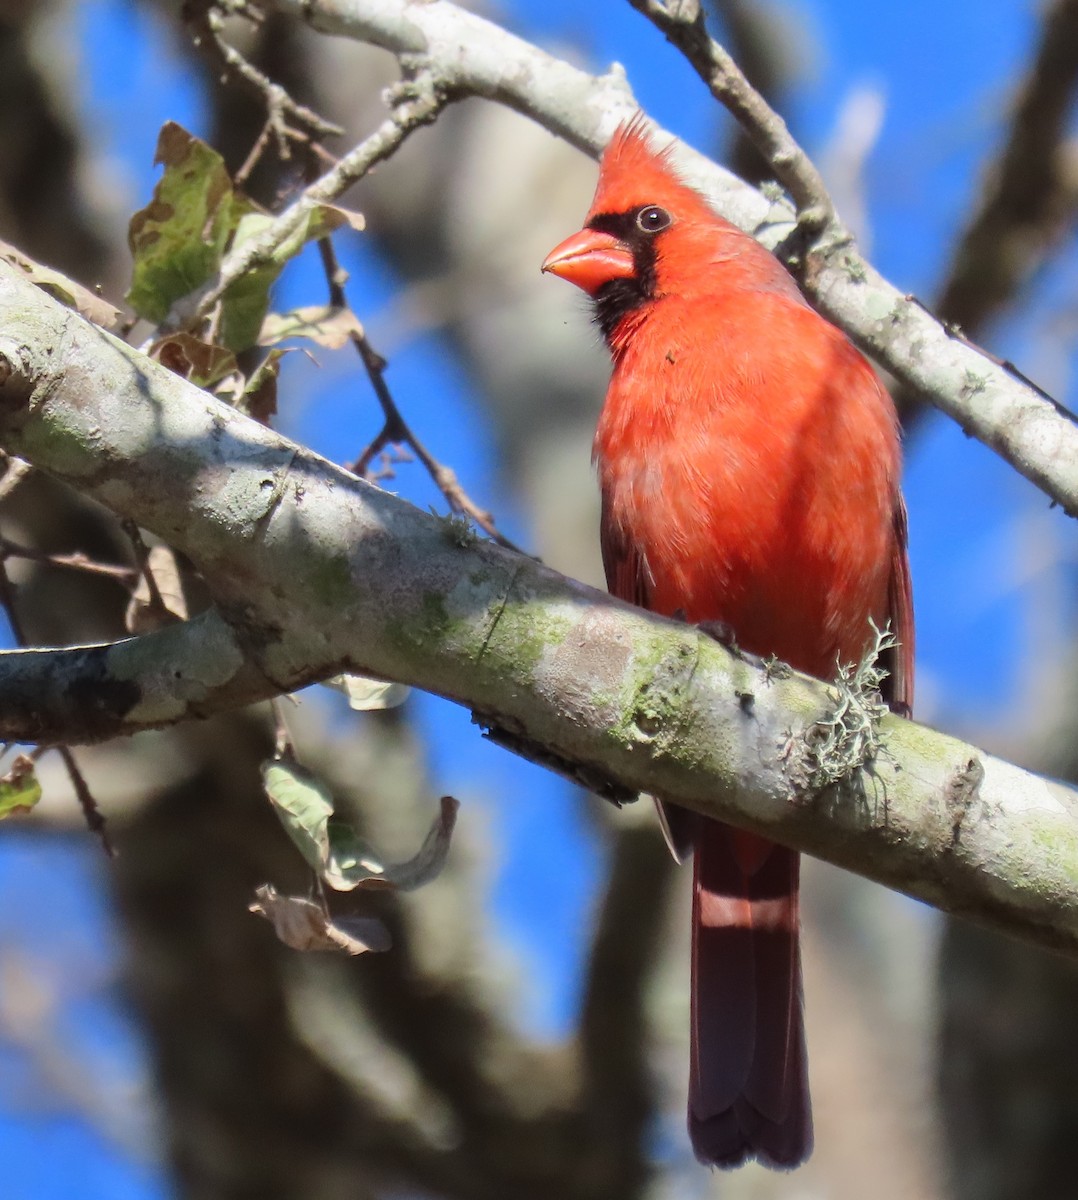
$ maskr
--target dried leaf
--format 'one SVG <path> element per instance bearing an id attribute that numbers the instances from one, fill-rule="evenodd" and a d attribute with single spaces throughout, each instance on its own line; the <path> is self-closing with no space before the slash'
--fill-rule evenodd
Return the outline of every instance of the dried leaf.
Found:
<path id="1" fill-rule="evenodd" d="M 146 564 L 146 571 L 152 574 L 159 598 L 155 597 L 145 572 L 141 577 L 128 605 L 125 617 L 126 628 L 133 634 L 141 634 L 154 631 L 168 624 L 187 619 L 189 614 L 179 566 L 174 553 L 167 545 L 156 545 L 150 549 Z"/>
<path id="2" fill-rule="evenodd" d="M 323 204 L 316 210 L 317 220 L 322 223 L 323 227 L 319 233 L 310 236 L 322 236 L 337 229 L 347 226 L 357 233 L 365 230 L 365 217 L 360 213 L 347 209 L 339 205 Z"/>
<path id="3" fill-rule="evenodd" d="M 249 378 L 240 397 L 236 401 L 236 408 L 267 426 L 277 411 L 277 385 L 280 368 L 280 361 L 288 351 L 281 349 L 272 349 L 266 356 Z"/>
<path id="4" fill-rule="evenodd" d="M 345 347 L 353 335 L 362 335 L 364 329 L 351 308 L 323 305 L 298 308 L 285 313 L 272 313 L 266 316 L 259 337 L 259 345 L 272 345 L 288 338 L 306 338 L 327 349 L 336 350 Z"/>
<path id="5" fill-rule="evenodd" d="M 200 387 L 211 387 L 238 369 L 236 359 L 232 352 L 222 347 L 206 343 L 186 332 L 179 332 L 159 340 L 151 348 L 150 355 L 170 370 Z"/>
<path id="6" fill-rule="evenodd" d="M 343 674 L 324 680 L 324 685 L 342 693 L 348 698 L 349 706 L 356 711 L 375 711 L 394 708 L 402 704 L 410 696 L 411 689 L 407 685 L 356 674 Z"/>
<path id="7" fill-rule="evenodd" d="M 15 759 L 10 770 L 0 780 L 0 820 L 13 815 L 29 813 L 41 798 L 42 788 L 36 777 L 34 763 L 27 755 L 19 755 Z"/>
<path id="8" fill-rule="evenodd" d="M 121 311 L 95 293 L 56 270 L 45 266 L 28 257 L 7 242 L 0 240 L 0 258 L 24 272 L 31 282 L 68 307 L 73 308 L 89 320 L 105 328 L 112 328 L 120 319 Z"/>
<path id="9" fill-rule="evenodd" d="M 356 955 L 366 952 L 384 952 L 391 948 L 391 938 L 385 926 L 375 918 L 343 917 L 332 919 L 323 906 L 303 897 L 280 895 L 272 885 L 264 884 L 256 889 L 254 902 L 249 905 L 249 911 L 263 916 L 271 922 L 280 941 L 298 951 L 336 951 Z"/>

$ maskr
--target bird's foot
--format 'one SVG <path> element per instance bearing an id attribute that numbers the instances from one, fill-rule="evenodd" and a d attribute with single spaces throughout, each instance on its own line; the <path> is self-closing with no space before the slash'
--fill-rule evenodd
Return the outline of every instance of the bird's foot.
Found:
<path id="1" fill-rule="evenodd" d="M 738 643 L 736 633 L 732 625 L 727 622 L 719 620 L 708 620 L 697 623 L 697 629 L 717 642 L 742 661 L 755 668 L 762 670 L 766 668 L 766 660 L 757 655 L 743 649 Z"/>

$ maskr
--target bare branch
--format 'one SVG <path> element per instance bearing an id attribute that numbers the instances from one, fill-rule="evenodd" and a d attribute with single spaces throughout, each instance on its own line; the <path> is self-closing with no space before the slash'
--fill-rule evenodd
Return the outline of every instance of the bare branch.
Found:
<path id="1" fill-rule="evenodd" d="M 782 118 L 750 83 L 725 49 L 708 35 L 700 0 L 630 0 L 632 7 L 647 17 L 685 56 L 708 86 L 712 94 L 736 119 L 795 202 L 800 222 L 808 229 L 819 231 L 827 227 L 830 237 L 848 241 L 851 237 L 841 226 L 823 179 L 809 157 L 792 136 Z"/>
<path id="2" fill-rule="evenodd" d="M 783 92 L 791 67 L 783 34 L 776 27 L 777 22 L 793 27 L 800 17 L 791 11 L 777 17 L 777 10 L 761 5 L 758 0 L 710 0 L 710 6 L 717 16 L 731 55 L 753 87 L 771 104 Z M 736 136 L 722 156 L 724 162 L 736 175 L 754 186 L 774 177 L 774 173 L 744 129 L 739 127 Z"/>
<path id="3" fill-rule="evenodd" d="M 133 589 L 138 573 L 128 566 L 97 561 L 80 552 L 66 553 L 52 553 L 24 545 L 6 537 L 0 535 L 0 560 L 18 558 L 56 567 L 74 570 L 89 574 L 96 574 L 113 578 L 126 587 Z"/>
<path id="4" fill-rule="evenodd" d="M 444 521 L 365 483 L 221 403 L 53 301 L 9 267 L 0 266 L 0 445 L 160 536 L 196 563 L 228 617 L 207 616 L 192 647 L 189 623 L 111 647 L 11 654 L 0 672 L 0 738 L 19 738 L 7 700 L 36 688 L 35 667 L 43 653 L 56 674 L 89 660 L 98 674 L 68 680 L 66 712 L 36 711 L 37 730 L 64 734 L 63 718 L 111 704 L 129 728 L 166 724 L 223 695 L 291 690 L 318 671 L 352 670 L 411 683 L 469 706 L 494 737 L 587 785 L 625 796 L 645 791 L 797 847 L 938 905 L 1044 944 L 1078 952 L 1078 793 L 900 718 L 885 715 L 878 726 L 883 752 L 820 793 L 807 785 L 814 731 L 834 719 L 834 689 L 795 674 L 781 680 L 731 653 L 693 628 L 644 613 L 486 541 L 463 547 Z M 175 653 L 182 647 L 199 657 L 194 677 Z"/>
<path id="5" fill-rule="evenodd" d="M 1078 4 L 1073 0 L 1057 0 L 1046 12 L 1040 42 L 1031 68 L 1016 97 L 1010 131 L 997 163 L 992 168 L 979 209 L 964 233 L 956 252 L 953 270 L 936 306 L 942 319 L 956 323 L 973 336 L 1037 266 L 1046 250 L 1072 225 L 1078 208 L 1078 185 L 1075 178 L 1075 149 L 1069 141 L 1068 119 L 1078 77 Z"/>
<path id="6" fill-rule="evenodd" d="M 56 749 L 63 762 L 77 799 L 87 827 L 98 839 L 106 855 L 110 858 L 115 857 L 115 851 L 108 832 L 106 822 L 71 749 L 66 745 L 60 745 Z"/>
<path id="7" fill-rule="evenodd" d="M 996 161 L 989 167 L 980 204 L 957 244 L 947 277 L 935 306 L 941 320 L 959 327 L 972 338 L 980 337 L 995 315 L 1008 304 L 1073 225 L 1078 211 L 1078 179 L 1075 168 L 1077 151 L 1069 136 L 1067 120 L 1078 77 L 1078 4 L 1073 0 L 1058 0 L 1045 12 L 1040 41 L 1029 71 L 1016 96 L 1009 132 Z M 927 410 L 921 396 L 908 387 L 896 390 L 895 402 L 907 433 Z"/>
<path id="8" fill-rule="evenodd" d="M 442 492 L 454 512 L 468 517 L 499 544 L 514 550 L 519 549 L 498 530 L 491 512 L 480 507 L 470 498 L 452 469 L 437 461 L 415 434 L 403 416 L 392 395 L 385 377 L 387 362 L 371 345 L 365 331 L 357 321 L 349 332 L 349 339 L 359 355 L 383 413 L 384 426 L 352 466 L 352 471 L 363 478 L 368 478 L 372 461 L 389 446 L 408 446 Z M 338 309 L 350 309 L 331 237 L 319 239 L 319 249 L 328 283 L 331 305 Z"/>
<path id="9" fill-rule="evenodd" d="M 13 457 L 9 457 L 6 461 L 6 469 L 0 480 L 0 503 L 8 499 L 13 492 L 32 474 L 33 470 L 31 465 Z"/>
<path id="10" fill-rule="evenodd" d="M 209 0 L 186 5 L 185 18 L 191 30 L 193 43 L 202 50 L 221 76 L 238 80 L 263 101 L 267 112 L 267 126 L 277 138 L 283 157 L 287 157 L 288 139 L 306 140 L 308 133 L 322 137 L 342 135 L 343 129 L 292 98 L 285 88 L 275 83 L 225 41 L 221 35 L 222 12 Z M 299 134 L 287 124 L 289 117 L 305 131 Z"/>

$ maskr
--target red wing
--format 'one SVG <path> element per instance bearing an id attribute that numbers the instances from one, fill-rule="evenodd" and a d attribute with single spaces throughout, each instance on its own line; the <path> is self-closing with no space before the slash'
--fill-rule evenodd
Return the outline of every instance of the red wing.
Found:
<path id="1" fill-rule="evenodd" d="M 890 673 L 883 686 L 885 698 L 893 711 L 905 716 L 912 715 L 914 688 L 914 657 L 915 639 L 911 576 L 909 571 L 907 516 L 905 504 L 899 495 L 894 516 L 894 537 L 889 588 L 889 612 L 891 628 L 899 643 L 895 649 L 886 653 L 884 663 Z"/>
<path id="2" fill-rule="evenodd" d="M 636 548 L 614 527 L 609 515 L 607 496 L 604 490 L 602 501 L 602 513 L 600 531 L 601 550 L 608 591 L 616 597 L 644 608 L 650 608 L 649 570 L 646 561 Z"/>

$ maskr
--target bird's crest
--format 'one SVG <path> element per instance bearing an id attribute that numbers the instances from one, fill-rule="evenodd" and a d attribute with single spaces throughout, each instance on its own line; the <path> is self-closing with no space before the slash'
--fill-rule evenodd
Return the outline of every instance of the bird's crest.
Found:
<path id="1" fill-rule="evenodd" d="M 624 213 L 645 204 L 656 203 L 676 209 L 680 215 L 714 216 L 713 212 L 700 195 L 680 178 L 671 161 L 673 143 L 661 150 L 654 149 L 648 130 L 648 120 L 641 111 L 631 119 L 619 126 L 602 156 L 598 184 L 589 217 L 603 213 Z"/>

